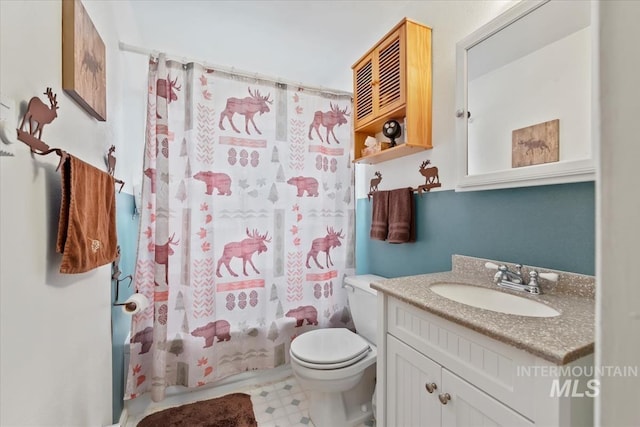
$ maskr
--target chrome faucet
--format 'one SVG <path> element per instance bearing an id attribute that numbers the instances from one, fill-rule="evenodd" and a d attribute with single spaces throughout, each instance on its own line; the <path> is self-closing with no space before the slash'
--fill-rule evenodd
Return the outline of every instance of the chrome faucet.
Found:
<path id="1" fill-rule="evenodd" d="M 500 265 L 498 268 L 498 272 L 494 277 L 494 283 L 498 284 L 499 282 L 506 281 L 510 282 L 514 284 L 523 284 L 522 271 L 521 273 L 522 265 L 520 264 L 515 264 L 516 271 L 514 272 L 510 271 L 505 265 Z"/>
<path id="2" fill-rule="evenodd" d="M 529 273 L 529 280 L 526 284 L 522 272 L 522 264 L 515 264 L 516 271 L 511 271 L 504 265 L 499 266 L 490 262 L 486 262 L 485 267 L 498 270 L 494 276 L 493 280 L 495 284 L 501 287 L 513 290 L 525 291 L 532 294 L 541 294 L 542 292 L 537 279 L 540 277 L 553 281 L 557 281 L 559 276 L 555 273 L 544 273 L 541 275 L 536 271 L 532 269 Z"/>

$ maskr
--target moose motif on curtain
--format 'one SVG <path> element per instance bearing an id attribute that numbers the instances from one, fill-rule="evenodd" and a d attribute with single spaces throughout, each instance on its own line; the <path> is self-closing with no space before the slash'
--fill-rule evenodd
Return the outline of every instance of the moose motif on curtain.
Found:
<path id="1" fill-rule="evenodd" d="M 173 80 L 170 79 L 170 75 L 168 73 L 166 79 L 157 79 L 157 96 L 167 99 L 167 102 L 170 103 L 173 101 L 177 101 L 178 99 L 176 91 L 180 91 L 181 87 L 177 85 L 177 81 L 178 77 Z"/>
<path id="2" fill-rule="evenodd" d="M 318 128 L 322 125 L 326 128 L 326 143 L 330 145 L 329 136 L 330 133 L 333 137 L 335 142 L 339 144 L 340 142 L 336 137 L 333 130 L 336 125 L 340 126 L 347 123 L 347 120 L 345 116 L 350 116 L 346 111 L 347 107 L 341 110 L 337 104 L 334 107 L 333 103 L 330 103 L 331 110 L 326 112 L 316 111 L 314 115 L 313 121 L 309 127 L 309 131 L 308 136 L 309 140 L 313 140 L 312 131 L 314 128 L 321 142 L 324 142 Z"/>
<path id="3" fill-rule="evenodd" d="M 253 263 L 252 258 L 253 253 L 258 252 L 258 254 L 268 251 L 265 243 L 271 242 L 271 238 L 267 238 L 268 234 L 260 235 L 255 229 L 250 233 L 246 227 L 246 233 L 249 238 L 243 240 L 239 242 L 230 242 L 224 246 L 223 254 L 217 263 L 216 274 L 218 277 L 222 277 L 220 270 L 221 265 L 225 265 L 229 273 L 235 277 L 239 276 L 230 268 L 230 262 L 234 257 L 241 258 L 243 262 L 243 274 L 247 276 L 246 266 L 247 260 L 257 275 L 260 273 Z"/>
<path id="4" fill-rule="evenodd" d="M 308 252 L 306 262 L 306 267 L 311 268 L 308 260 L 312 257 L 319 269 L 324 269 L 319 263 L 317 259 L 319 252 L 325 252 L 326 256 L 326 267 L 333 266 L 330 254 L 330 250 L 341 245 L 340 239 L 343 239 L 342 230 L 336 233 L 332 227 L 327 227 L 327 235 L 313 240 L 310 251 Z"/>
<path id="5" fill-rule="evenodd" d="M 155 245 L 155 260 L 156 264 L 165 265 L 165 280 L 167 284 L 168 282 L 169 256 L 174 254 L 174 251 L 171 247 L 171 245 L 178 245 L 179 241 L 180 240 L 174 241 L 175 236 L 175 232 L 173 234 L 164 245 Z"/>
<path id="6" fill-rule="evenodd" d="M 227 99 L 226 106 L 220 115 L 219 126 L 220 130 L 225 130 L 222 119 L 227 118 L 233 129 L 236 133 L 240 133 L 233 123 L 233 115 L 237 113 L 245 116 L 245 132 L 250 135 L 248 125 L 250 120 L 257 133 L 261 135 L 262 133 L 257 127 L 254 120 L 254 115 L 259 112 L 261 115 L 270 111 L 268 104 L 274 103 L 270 98 L 270 93 L 263 97 L 257 89 L 252 92 L 249 86 L 248 91 L 251 96 L 240 99 L 233 97 Z"/>

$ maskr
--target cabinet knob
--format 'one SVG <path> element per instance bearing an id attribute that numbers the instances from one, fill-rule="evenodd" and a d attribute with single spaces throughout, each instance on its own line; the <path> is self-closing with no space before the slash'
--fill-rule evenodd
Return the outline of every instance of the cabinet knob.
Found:
<path id="1" fill-rule="evenodd" d="M 465 114 L 464 110 L 460 109 L 456 111 L 456 116 L 457 118 L 461 118 L 465 116 Z M 470 118 L 471 116 L 471 114 L 468 110 L 466 113 L 467 118 Z"/>
<path id="2" fill-rule="evenodd" d="M 437 385 L 434 383 L 427 383 L 426 382 L 425 387 L 428 393 L 432 393 L 437 389 Z"/>
<path id="3" fill-rule="evenodd" d="M 439 394 L 439 399 L 442 404 L 444 405 L 448 404 L 446 403 L 451 400 L 451 397 L 449 393 Z"/>
<path id="4" fill-rule="evenodd" d="M 378 82 L 377 80 L 372 80 L 370 84 L 372 86 L 374 86 L 379 83 Z"/>

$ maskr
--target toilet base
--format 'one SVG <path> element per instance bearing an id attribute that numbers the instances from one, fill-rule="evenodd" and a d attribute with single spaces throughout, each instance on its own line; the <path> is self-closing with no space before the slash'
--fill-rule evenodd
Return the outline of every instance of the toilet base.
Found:
<path id="1" fill-rule="evenodd" d="M 362 379 L 358 384 L 349 390 L 341 392 L 322 392 L 311 390 L 307 390 L 309 397 L 309 416 L 316 427 L 351 427 L 362 423 L 372 418 L 372 395 L 375 387 L 376 365 L 374 364 L 365 369 Z"/>

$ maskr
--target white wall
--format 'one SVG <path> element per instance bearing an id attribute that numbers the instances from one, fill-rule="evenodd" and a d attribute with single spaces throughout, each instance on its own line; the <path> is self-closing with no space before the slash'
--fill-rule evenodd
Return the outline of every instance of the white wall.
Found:
<path id="1" fill-rule="evenodd" d="M 405 16 L 433 28 L 433 149 L 408 157 L 371 166 L 359 165 L 356 169 L 356 197 L 365 197 L 369 189 L 368 184 L 376 170 L 382 171 L 384 181 L 379 188 L 386 189 L 423 184 L 424 178 L 418 172 L 420 163 L 428 158 L 439 168 L 443 189 L 453 189 L 455 182 L 455 43 L 512 5 L 514 1 L 374 1 L 269 1 L 217 2 L 181 1 L 165 1 L 161 2 L 138 0 L 132 3 L 145 47 L 215 64 L 330 88 L 352 91 L 352 65 L 388 31 Z M 136 104 L 139 98 L 127 100 L 128 111 L 137 111 L 144 107 Z M 188 26 L 179 25 L 188 21 Z"/>
<path id="2" fill-rule="evenodd" d="M 61 256 L 54 252 L 60 200 L 60 180 L 55 168 L 59 158 L 54 155 L 32 158 L 26 145 L 18 142 L 15 148 L 16 157 L 0 157 L 0 284 L 0 425 L 15 426 L 95 426 L 111 424 L 111 326 L 110 265 L 83 274 L 63 275 L 58 273 Z M 82 110 L 61 88 L 61 1 L 0 1 L 0 90 L 3 96 L 25 104 L 33 95 L 44 98 L 43 91 L 50 85 L 58 99 L 58 118 L 44 128 L 43 140 L 53 147 L 59 147 L 96 166 L 104 167 L 103 156 L 110 145 L 123 146 L 120 114 L 123 73 L 119 63 L 117 25 L 127 22 L 122 10 L 115 17 L 108 2 L 96 1 L 88 2 L 86 8 L 107 47 L 108 122 L 98 122 Z"/>
<path id="3" fill-rule="evenodd" d="M 600 67 L 601 103 L 600 126 L 600 177 L 597 189 L 598 221 L 597 264 L 598 278 L 596 321 L 596 366 L 640 367 L 640 289 L 638 277 L 638 243 L 640 239 L 640 200 L 638 196 L 637 161 L 640 157 L 640 128 L 638 100 L 640 96 L 640 87 L 637 81 L 640 70 L 640 59 L 637 54 L 640 35 L 637 19 L 640 15 L 640 2 L 634 1 L 601 1 Z M 596 404 L 596 425 L 609 426 L 640 426 L 640 407 L 638 403 L 639 377 L 605 377 L 600 378 L 602 385 Z"/>

